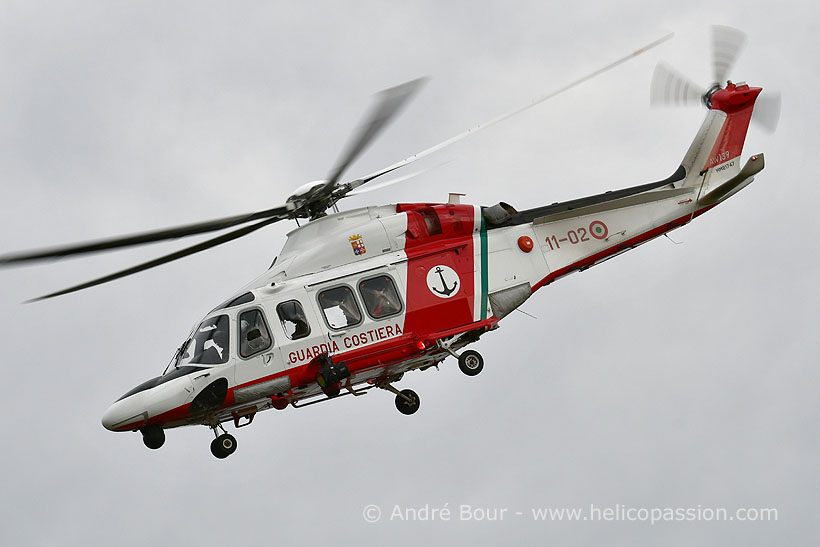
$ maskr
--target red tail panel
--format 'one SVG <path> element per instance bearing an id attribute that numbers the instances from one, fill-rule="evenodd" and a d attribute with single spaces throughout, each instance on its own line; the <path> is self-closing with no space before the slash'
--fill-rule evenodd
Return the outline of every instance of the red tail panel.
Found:
<path id="1" fill-rule="evenodd" d="M 708 169 L 740 156 L 743 146 L 754 106 L 755 100 L 763 88 L 752 88 L 745 84 L 739 86 L 729 83 L 726 88 L 718 91 L 711 96 L 712 109 L 725 112 L 727 117 L 707 161 L 702 170 Z"/>

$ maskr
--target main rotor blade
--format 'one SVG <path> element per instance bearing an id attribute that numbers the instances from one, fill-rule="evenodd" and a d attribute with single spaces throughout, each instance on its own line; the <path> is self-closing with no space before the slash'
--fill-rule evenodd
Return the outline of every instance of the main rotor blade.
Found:
<path id="1" fill-rule="evenodd" d="M 713 71 L 714 81 L 722 87 L 726 85 L 728 75 L 746 41 L 746 35 L 741 31 L 731 27 L 718 25 L 711 26 L 712 40 Z"/>
<path id="2" fill-rule="evenodd" d="M 526 105 L 482 123 L 396 163 L 351 182 L 345 185 L 345 191 L 341 193 L 341 197 L 346 193 L 378 177 L 416 161 L 491 126 L 514 116 L 579 85 L 667 41 L 673 37 L 675 33 L 670 33 L 613 62 L 562 87 L 534 99 Z"/>
<path id="3" fill-rule="evenodd" d="M 262 219 L 286 219 L 292 208 L 285 205 L 263 211 L 218 219 L 137 234 L 90 242 L 10 254 L 0 255 L 0 266 L 49 259 L 54 259 L 73 255 L 98 252 L 155 242 L 219 230 Z"/>
<path id="4" fill-rule="evenodd" d="M 250 225 L 173 253 L 109 275 L 59 291 L 29 300 L 25 303 L 31 303 L 78 291 L 128 276 L 211 248 L 246 235 L 263 227 L 278 221 L 281 218 L 269 218 L 257 223 Z"/>
<path id="5" fill-rule="evenodd" d="M 653 76 L 650 89 L 650 102 L 651 106 L 664 105 L 679 105 L 698 104 L 707 91 L 664 63 L 660 63 L 656 66 Z"/>
<path id="6" fill-rule="evenodd" d="M 360 189 L 348 193 L 345 195 L 352 196 L 359 195 L 384 188 L 385 187 L 400 183 L 430 171 L 451 162 L 452 160 L 426 168 L 417 170 L 401 176 Z"/>
<path id="7" fill-rule="evenodd" d="M 352 162 L 359 157 L 366 148 L 394 117 L 414 94 L 418 92 L 422 84 L 426 82 L 427 78 L 419 78 L 382 91 L 376 95 L 377 102 L 372 106 L 369 112 L 353 137 L 334 168 L 329 174 L 325 185 L 319 190 L 317 194 L 329 194 L 332 189 Z"/>

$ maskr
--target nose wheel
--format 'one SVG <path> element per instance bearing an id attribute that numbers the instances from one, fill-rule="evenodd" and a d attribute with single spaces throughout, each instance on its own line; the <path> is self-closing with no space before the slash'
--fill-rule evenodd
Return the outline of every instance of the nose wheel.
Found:
<path id="1" fill-rule="evenodd" d="M 151 425 L 140 429 L 145 446 L 153 450 L 161 448 L 165 441 L 165 434 L 161 425 Z"/>
<path id="2" fill-rule="evenodd" d="M 225 433 L 218 436 L 211 442 L 211 451 L 214 456 L 220 459 L 223 459 L 234 453 L 237 447 L 236 439 L 231 434 Z"/>
<path id="3" fill-rule="evenodd" d="M 230 435 L 222 426 L 221 423 L 211 427 L 212 428 L 216 437 L 211 443 L 210 448 L 212 453 L 216 458 L 221 459 L 226 458 L 235 452 L 237 447 L 237 442 L 234 436 Z M 222 430 L 222 434 L 217 433 L 218 428 Z"/>

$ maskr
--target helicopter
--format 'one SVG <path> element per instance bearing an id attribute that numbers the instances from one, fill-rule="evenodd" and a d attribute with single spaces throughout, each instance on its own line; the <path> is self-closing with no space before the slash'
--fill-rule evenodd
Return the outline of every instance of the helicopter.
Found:
<path id="1" fill-rule="evenodd" d="M 740 158 L 753 111 L 765 111 L 757 120 L 773 131 L 779 114 L 779 96 L 757 109 L 762 89 L 726 79 L 746 38 L 739 30 L 717 26 L 712 29 L 714 81 L 703 89 L 663 64 L 655 68 L 650 95 L 652 104 L 703 104 L 708 114 L 674 174 L 655 182 L 520 211 L 503 201 L 487 207 L 461 203 L 460 194 L 451 194 L 447 203 L 400 203 L 339 211 L 338 201 L 364 191 L 359 187 L 543 102 L 670 39 L 670 34 L 560 89 L 371 174 L 344 183 L 344 173 L 425 83 L 420 78 L 381 92 L 326 179 L 299 186 L 283 204 L 262 211 L 100 241 L 0 256 L 2 266 L 104 251 L 234 228 L 212 239 L 128 269 L 34 299 L 43 300 L 86 289 L 212 248 L 285 219 L 298 223 L 268 270 L 241 288 L 197 322 L 162 373 L 128 391 L 105 411 L 101 423 L 107 430 L 140 432 L 144 445 L 153 450 L 164 446 L 167 429 L 203 424 L 212 430 L 211 454 L 222 460 L 235 452 L 238 443 L 223 424 L 246 427 L 261 410 L 299 408 L 347 396 L 360 397 L 375 388 L 393 393 L 396 410 L 410 416 L 420 409 L 420 397 L 414 390 L 395 386 L 409 371 L 431 369 L 453 356 L 464 375 L 477 376 L 485 368 L 481 353 L 465 347 L 500 327 L 500 321 L 524 304 L 536 291 L 568 275 L 585 270 L 683 226 L 745 188 L 764 167 L 764 154 L 753 154 L 742 166 Z M 417 172 L 369 188 L 399 183 Z"/>

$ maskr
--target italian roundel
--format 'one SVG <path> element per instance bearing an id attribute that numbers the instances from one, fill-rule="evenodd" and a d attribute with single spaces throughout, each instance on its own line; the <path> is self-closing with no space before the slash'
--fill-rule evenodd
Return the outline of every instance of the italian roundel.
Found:
<path id="1" fill-rule="evenodd" d="M 600 240 L 606 238 L 608 234 L 608 227 L 602 222 L 597 220 L 590 223 L 589 228 L 590 234 L 595 238 Z"/>

